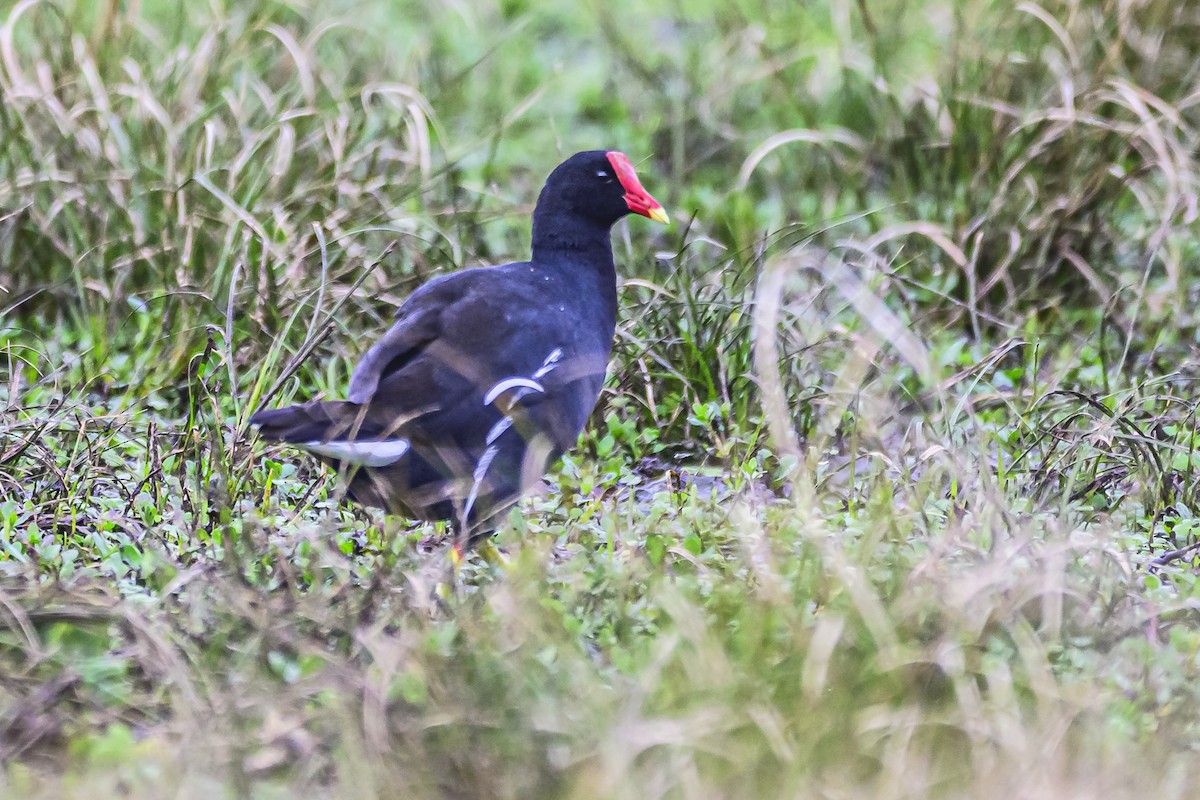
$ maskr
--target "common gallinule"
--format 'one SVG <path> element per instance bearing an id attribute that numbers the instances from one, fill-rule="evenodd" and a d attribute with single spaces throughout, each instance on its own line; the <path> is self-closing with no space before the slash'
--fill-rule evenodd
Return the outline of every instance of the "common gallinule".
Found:
<path id="1" fill-rule="evenodd" d="M 352 374 L 347 401 L 318 401 L 255 414 L 250 420 L 264 439 L 292 444 L 349 473 L 348 493 L 355 501 L 421 520 L 450 520 L 456 532 L 452 556 L 456 563 L 468 548 L 491 533 L 489 520 L 518 499 L 576 441 L 598 399 L 614 336 L 617 297 L 610 228 L 630 212 L 667 224 L 669 218 L 659 203 L 644 190 L 628 158 L 618 151 L 586 151 L 571 156 L 548 176 L 532 216 L 532 260 L 462 271 L 437 278 L 418 288 L 399 309 L 396 323 L 364 356 Z"/>

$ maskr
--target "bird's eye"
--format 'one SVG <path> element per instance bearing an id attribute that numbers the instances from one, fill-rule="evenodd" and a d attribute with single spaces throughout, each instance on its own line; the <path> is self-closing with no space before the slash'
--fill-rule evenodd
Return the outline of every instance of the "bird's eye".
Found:
<path id="1" fill-rule="evenodd" d="M 602 178 L 608 178 L 609 176 L 608 172 L 601 170 L 597 170 L 596 176 Z"/>

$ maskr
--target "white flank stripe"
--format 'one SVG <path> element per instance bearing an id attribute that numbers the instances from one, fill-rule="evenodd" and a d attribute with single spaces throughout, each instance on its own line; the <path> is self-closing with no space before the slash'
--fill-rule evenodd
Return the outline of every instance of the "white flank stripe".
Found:
<path id="1" fill-rule="evenodd" d="M 490 405 L 502 394 L 510 389 L 519 388 L 526 388 L 540 393 L 545 391 L 543 386 L 536 381 L 522 377 L 511 377 L 502 380 L 495 384 L 486 394 L 483 401 L 484 405 Z"/>
<path id="2" fill-rule="evenodd" d="M 468 519 L 478 496 L 479 489 L 490 465 L 498 452 L 498 447 L 493 446 L 487 448 L 478 461 L 473 476 L 473 484 L 465 503 L 463 517 Z"/>
<path id="3" fill-rule="evenodd" d="M 505 432 L 512 424 L 512 419 L 509 417 L 503 417 L 496 423 L 492 427 L 487 435 L 485 442 L 489 445 L 493 444 L 495 440 Z"/>
<path id="4" fill-rule="evenodd" d="M 375 441 L 311 441 L 299 446 L 311 452 L 351 464 L 369 467 L 383 467 L 395 463 L 407 453 L 411 446 L 407 439 L 392 439 Z"/>
<path id="5" fill-rule="evenodd" d="M 561 348 L 555 348 L 547 357 L 544 361 L 542 366 L 533 374 L 533 379 L 540 379 L 557 367 L 557 363 L 562 356 L 562 352 Z"/>

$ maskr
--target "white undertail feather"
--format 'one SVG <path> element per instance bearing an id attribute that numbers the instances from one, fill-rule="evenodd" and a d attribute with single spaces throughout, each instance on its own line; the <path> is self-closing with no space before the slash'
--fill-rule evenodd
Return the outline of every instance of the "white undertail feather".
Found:
<path id="1" fill-rule="evenodd" d="M 371 441 L 335 440 L 323 442 L 319 441 L 312 441 L 297 445 L 313 453 L 338 460 L 350 464 L 368 467 L 384 467 L 395 463 L 410 450 L 411 445 L 407 438 Z"/>

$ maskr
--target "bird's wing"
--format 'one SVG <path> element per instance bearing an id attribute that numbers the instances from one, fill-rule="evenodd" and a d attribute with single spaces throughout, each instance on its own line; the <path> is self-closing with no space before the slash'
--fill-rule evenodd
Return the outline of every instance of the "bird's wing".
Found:
<path id="1" fill-rule="evenodd" d="M 364 404 L 370 401 L 384 377 L 400 369 L 423 351 L 440 333 L 442 312 L 451 299 L 437 294 L 432 294 L 424 297 L 412 297 L 400 310 L 397 321 L 367 352 L 356 366 L 351 377 L 348 399 L 353 403 Z"/>
<path id="2" fill-rule="evenodd" d="M 396 322 L 365 354 L 352 373 L 348 398 L 352 403 L 365 404 L 376 398 L 382 384 L 393 376 L 404 385 L 407 392 L 419 395 L 434 388 L 427 371 L 437 364 L 469 379 L 476 378 L 479 356 L 494 351 L 496 343 L 506 341 L 531 320 L 520 318 L 534 315 L 520 313 L 519 290 L 505 285 L 501 277 L 504 268 L 492 267 L 464 271 L 433 280 L 413 293 L 398 312 Z M 405 369 L 411 365 L 417 373 Z"/>

